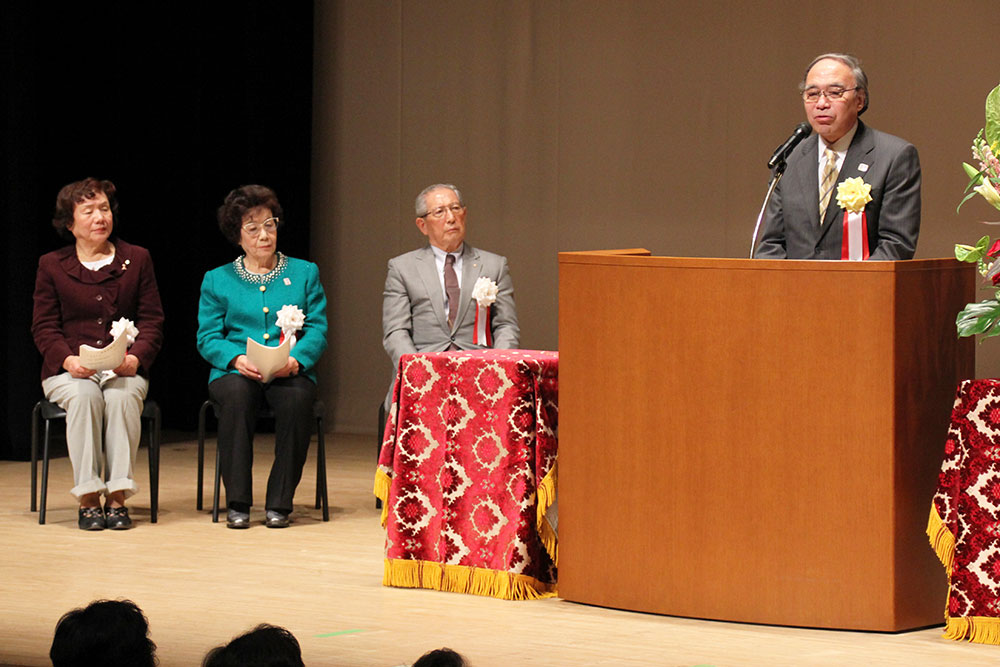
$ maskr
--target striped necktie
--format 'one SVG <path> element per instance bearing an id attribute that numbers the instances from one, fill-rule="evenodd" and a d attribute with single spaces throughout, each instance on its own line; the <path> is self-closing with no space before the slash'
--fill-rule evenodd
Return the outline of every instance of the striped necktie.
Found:
<path id="1" fill-rule="evenodd" d="M 819 215 L 820 225 L 823 224 L 824 217 L 830 201 L 837 174 L 837 154 L 829 148 L 825 148 L 825 157 L 826 161 L 819 189 Z"/>

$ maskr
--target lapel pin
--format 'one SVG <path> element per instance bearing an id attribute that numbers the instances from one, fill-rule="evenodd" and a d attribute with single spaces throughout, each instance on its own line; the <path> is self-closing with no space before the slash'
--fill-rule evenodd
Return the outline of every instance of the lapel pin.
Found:
<path id="1" fill-rule="evenodd" d="M 865 163 L 860 163 L 858 166 L 858 171 L 861 172 L 866 172 L 870 166 Z"/>
<path id="2" fill-rule="evenodd" d="M 291 284 L 290 278 L 286 277 L 283 279 L 283 283 L 287 286 L 290 286 Z"/>

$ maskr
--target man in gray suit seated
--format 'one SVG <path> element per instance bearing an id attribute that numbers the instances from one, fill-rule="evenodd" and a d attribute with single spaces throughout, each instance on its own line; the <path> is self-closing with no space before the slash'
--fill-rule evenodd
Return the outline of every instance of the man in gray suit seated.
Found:
<path id="1" fill-rule="evenodd" d="M 869 105 L 868 79 L 856 57 L 845 54 L 830 53 L 819 56 L 810 63 L 800 86 L 806 115 L 814 133 L 793 150 L 787 161 L 787 168 L 769 203 L 760 244 L 754 256 L 761 258 L 817 259 L 843 259 L 848 244 L 844 242 L 844 211 L 837 201 L 837 186 L 849 178 L 860 178 L 871 187 L 871 201 L 864 206 L 867 234 L 859 234 L 856 243 L 865 238 L 870 260 L 900 260 L 913 258 L 919 232 L 921 176 L 918 154 L 914 146 L 902 139 L 870 128 L 858 119 Z"/>
<path id="2" fill-rule="evenodd" d="M 392 361 L 394 373 L 403 354 L 418 352 L 438 352 L 448 350 L 470 350 L 487 348 L 509 349 L 518 348 L 519 331 L 513 295 L 513 289 L 506 258 L 465 244 L 467 210 L 458 189 L 450 184 L 435 184 L 424 189 L 416 198 L 416 226 L 428 239 L 429 245 L 389 260 L 383 300 L 383 344 Z M 479 277 L 489 278 L 497 287 L 496 299 L 489 307 L 489 329 L 491 346 L 484 341 L 474 342 L 477 304 L 471 295 Z M 385 408 L 391 403 L 391 385 Z"/>

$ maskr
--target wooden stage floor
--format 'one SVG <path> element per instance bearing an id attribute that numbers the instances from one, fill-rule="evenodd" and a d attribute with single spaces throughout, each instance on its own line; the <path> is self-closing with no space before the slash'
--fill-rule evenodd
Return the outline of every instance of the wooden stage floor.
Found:
<path id="1" fill-rule="evenodd" d="M 196 445 L 192 438 L 164 445 L 161 455 L 160 518 L 150 525 L 146 449 L 139 450 L 138 477 L 142 490 L 130 503 L 137 526 L 132 531 L 88 533 L 77 530 L 68 458 L 52 461 L 47 525 L 37 525 L 37 514 L 29 512 L 29 463 L 0 461 L 0 664 L 46 665 L 54 625 L 63 612 L 97 598 L 132 598 L 148 616 L 161 665 L 198 665 L 207 650 L 263 621 L 285 626 L 300 640 L 306 665 L 406 666 L 427 650 L 447 645 L 464 654 L 475 667 L 522 665 L 675 665 L 679 666 L 768 665 L 959 665 L 966 667 L 1000 663 L 1000 647 L 958 643 L 941 638 L 941 627 L 894 635 L 746 625 L 650 615 L 584 606 L 555 599 L 519 603 L 436 591 L 388 588 L 381 586 L 383 535 L 373 501 L 374 444 L 372 436 L 334 435 L 327 439 L 332 521 L 324 524 L 311 503 L 315 489 L 314 448 L 298 492 L 291 528 L 271 531 L 258 524 L 242 532 L 211 523 L 210 512 L 194 510 Z M 259 436 L 254 496 L 262 499 L 272 435 Z M 262 520 L 262 511 L 255 510 L 251 518 Z"/>

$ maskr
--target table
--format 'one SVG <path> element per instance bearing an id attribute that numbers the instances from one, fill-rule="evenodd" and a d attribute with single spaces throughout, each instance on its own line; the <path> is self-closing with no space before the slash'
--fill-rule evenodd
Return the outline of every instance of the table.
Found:
<path id="1" fill-rule="evenodd" d="M 952 639 L 1000 645 L 1000 379 L 965 380 L 958 385 L 937 489 L 933 499 L 927 531 L 933 547 L 949 575 L 949 590 L 945 613 L 946 625 L 945 636 Z"/>
<path id="2" fill-rule="evenodd" d="M 556 595 L 557 535 L 553 524 L 556 487 L 558 399 L 558 352 L 524 350 L 479 350 L 402 355 L 375 478 L 375 495 L 383 501 L 382 525 L 387 529 L 383 584 L 469 593 L 508 599 L 534 599 Z"/>

